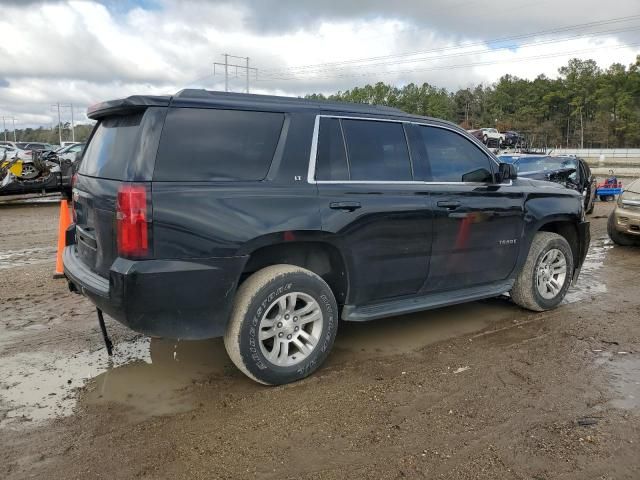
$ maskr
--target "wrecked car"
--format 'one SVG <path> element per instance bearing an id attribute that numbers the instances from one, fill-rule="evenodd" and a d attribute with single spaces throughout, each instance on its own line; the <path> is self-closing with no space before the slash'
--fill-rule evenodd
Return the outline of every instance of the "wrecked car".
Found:
<path id="1" fill-rule="evenodd" d="M 55 191 L 70 190 L 71 186 L 71 177 L 73 169 L 73 161 L 58 157 L 53 151 L 32 151 L 30 156 L 26 156 L 16 149 L 8 147 L 0 147 L 0 195 L 11 195 L 33 193 L 42 193 Z"/>
<path id="2" fill-rule="evenodd" d="M 588 214 L 592 213 L 596 196 L 596 189 L 597 183 L 587 163 L 582 158 L 571 156 L 531 155 L 513 156 L 500 156 L 501 160 L 511 163 L 516 167 L 519 177 L 555 182 L 580 193 L 583 197 L 585 212 Z"/>

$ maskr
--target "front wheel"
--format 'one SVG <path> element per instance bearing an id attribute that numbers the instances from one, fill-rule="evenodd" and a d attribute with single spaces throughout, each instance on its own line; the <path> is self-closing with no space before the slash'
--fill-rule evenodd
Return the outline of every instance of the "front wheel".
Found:
<path id="1" fill-rule="evenodd" d="M 535 311 L 542 311 L 554 308 L 562 301 L 571 283 L 574 267 L 571 247 L 565 238 L 552 232 L 537 232 L 534 237 L 526 262 L 518 275 L 510 293 L 513 301 L 521 307 Z"/>
<path id="2" fill-rule="evenodd" d="M 338 325 L 338 313 L 336 301 L 330 288 L 324 280 L 311 271 L 291 265 L 273 265 L 252 274 L 239 288 L 224 338 L 225 347 L 230 358 L 240 370 L 255 381 L 268 385 L 278 385 L 300 380 L 315 371 L 325 360 L 334 342 Z"/>

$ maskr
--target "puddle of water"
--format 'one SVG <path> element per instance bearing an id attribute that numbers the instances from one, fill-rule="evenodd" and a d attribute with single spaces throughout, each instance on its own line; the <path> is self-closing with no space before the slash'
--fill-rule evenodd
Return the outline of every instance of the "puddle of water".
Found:
<path id="1" fill-rule="evenodd" d="M 613 248 L 612 242 L 607 238 L 600 238 L 592 242 L 582 267 L 581 271 L 577 284 L 568 291 L 562 304 L 570 304 L 591 299 L 592 296 L 607 292 L 607 287 L 602 274 L 602 270 L 608 251 Z"/>
<path id="2" fill-rule="evenodd" d="M 640 357 L 633 354 L 615 354 L 608 352 L 601 352 L 596 358 L 595 363 L 604 367 L 610 375 L 610 379 L 611 387 L 616 396 L 608 403 L 613 407 L 626 410 L 633 410 L 640 411 Z"/>
<path id="3" fill-rule="evenodd" d="M 133 341 L 120 343 L 115 346 L 113 356 L 110 360 L 103 348 L 95 351 L 84 351 L 67 355 L 43 351 L 22 353 L 2 358 L 0 362 L 0 401 L 8 410 L 0 421 L 0 427 L 17 426 L 22 420 L 37 422 L 56 417 L 71 415 L 77 402 L 77 387 L 83 387 L 88 380 L 96 379 L 87 395 L 87 401 L 93 404 L 112 401 L 124 403 L 142 412 L 145 416 L 176 412 L 191 408 L 189 402 L 175 395 L 177 390 L 206 375 L 221 373 L 230 365 L 221 339 L 196 342 L 177 341 L 139 337 Z"/>
<path id="4" fill-rule="evenodd" d="M 227 369 L 234 368 L 226 353 L 222 338 L 201 341 L 179 341 L 160 339 L 151 339 L 149 352 L 151 361 L 136 361 L 120 367 L 108 370 L 96 377 L 85 398 L 88 404 L 98 404 L 106 402 L 117 402 L 133 408 L 131 412 L 134 417 L 144 417 L 189 411 L 194 407 L 193 399 L 178 392 L 181 388 L 211 375 L 223 375 Z"/>
<path id="5" fill-rule="evenodd" d="M 347 322 L 341 324 L 335 344 L 336 354 L 331 356 L 342 360 L 347 356 L 385 353 L 385 354 L 408 353 L 440 341 L 481 330 L 499 321 L 516 317 L 519 312 L 508 300 L 498 298 L 484 301 L 464 304 L 402 316 L 361 323 Z"/>
<path id="6" fill-rule="evenodd" d="M 58 416 L 66 416 L 71 414 L 76 403 L 76 388 L 83 386 L 87 379 L 97 376 L 111 365 L 122 365 L 134 359 L 148 359 L 149 339 L 139 338 L 132 342 L 119 343 L 115 349 L 113 358 L 109 360 L 104 349 L 93 351 L 84 351 L 66 355 L 44 351 L 24 352 L 2 358 L 0 362 L 0 401 L 10 409 L 0 423 L 0 427 L 15 424 L 16 420 L 39 421 Z"/>
<path id="7" fill-rule="evenodd" d="M 0 270 L 21 266 L 36 264 L 54 260 L 55 259 L 56 249 L 51 247 L 38 247 L 20 250 L 10 250 L 0 252 Z"/>

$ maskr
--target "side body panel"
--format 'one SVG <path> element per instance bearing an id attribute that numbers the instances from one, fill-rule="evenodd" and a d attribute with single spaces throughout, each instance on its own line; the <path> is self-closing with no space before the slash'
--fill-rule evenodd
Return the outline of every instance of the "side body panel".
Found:
<path id="1" fill-rule="evenodd" d="M 348 268 L 350 281 L 348 303 L 363 304 L 395 297 L 415 294 L 421 287 L 428 273 L 432 233 L 432 214 L 426 187 L 417 182 L 406 184 L 344 183 L 330 184 L 318 183 L 319 197 L 322 210 L 322 228 L 333 235 L 333 241 L 343 254 Z M 335 202 L 356 202 L 361 206 L 353 211 L 333 209 L 329 205 Z"/>
<path id="2" fill-rule="evenodd" d="M 156 258 L 203 258 L 245 256 L 253 249 L 262 246 L 259 238 L 271 238 L 272 235 L 301 230 L 319 231 L 321 227 L 320 213 L 316 186 L 304 182 L 314 119 L 312 114 L 294 113 L 288 114 L 272 165 L 264 181 L 244 182 L 164 182 L 154 181 L 152 186 L 154 249 Z"/>
<path id="3" fill-rule="evenodd" d="M 524 227 L 524 193 L 517 187 L 505 185 L 488 186 L 456 185 L 430 185 L 430 192 L 435 211 L 433 244 L 430 275 L 421 291 L 432 292 L 461 288 L 504 280 L 511 276 L 518 258 Z M 458 205 L 448 207 L 440 205 Z"/>

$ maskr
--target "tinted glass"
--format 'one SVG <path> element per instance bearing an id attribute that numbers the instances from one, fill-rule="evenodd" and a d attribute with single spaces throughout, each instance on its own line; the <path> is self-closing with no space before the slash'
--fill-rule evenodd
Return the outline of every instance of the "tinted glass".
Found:
<path id="1" fill-rule="evenodd" d="M 343 138 L 339 119 L 331 118 L 321 118 L 319 128 L 317 152 L 316 163 L 316 180 L 349 180 L 349 172 Z"/>
<path id="2" fill-rule="evenodd" d="M 285 115 L 280 113 L 209 109 L 174 108 L 169 110 L 160 142 L 154 175 L 154 180 L 167 181 L 177 180 L 188 181 L 211 181 L 262 180 L 266 175 L 271 164 L 280 135 Z"/>
<path id="3" fill-rule="evenodd" d="M 426 149 L 431 171 L 431 181 L 454 182 L 480 182 L 484 183 L 493 181 L 490 163 L 490 159 L 476 146 L 472 142 L 461 135 L 449 130 L 441 128 L 421 126 L 419 132 Z"/>
<path id="4" fill-rule="evenodd" d="M 412 180 L 411 166 L 403 127 L 401 123 L 359 120 L 341 120 L 347 148 L 351 180 L 404 181 Z"/>
<path id="5" fill-rule="evenodd" d="M 114 179 L 126 179 L 127 166 L 133 156 L 138 144 L 140 126 L 143 113 L 132 115 L 108 117 L 98 123 L 88 145 L 79 170 L 79 174 Z"/>

